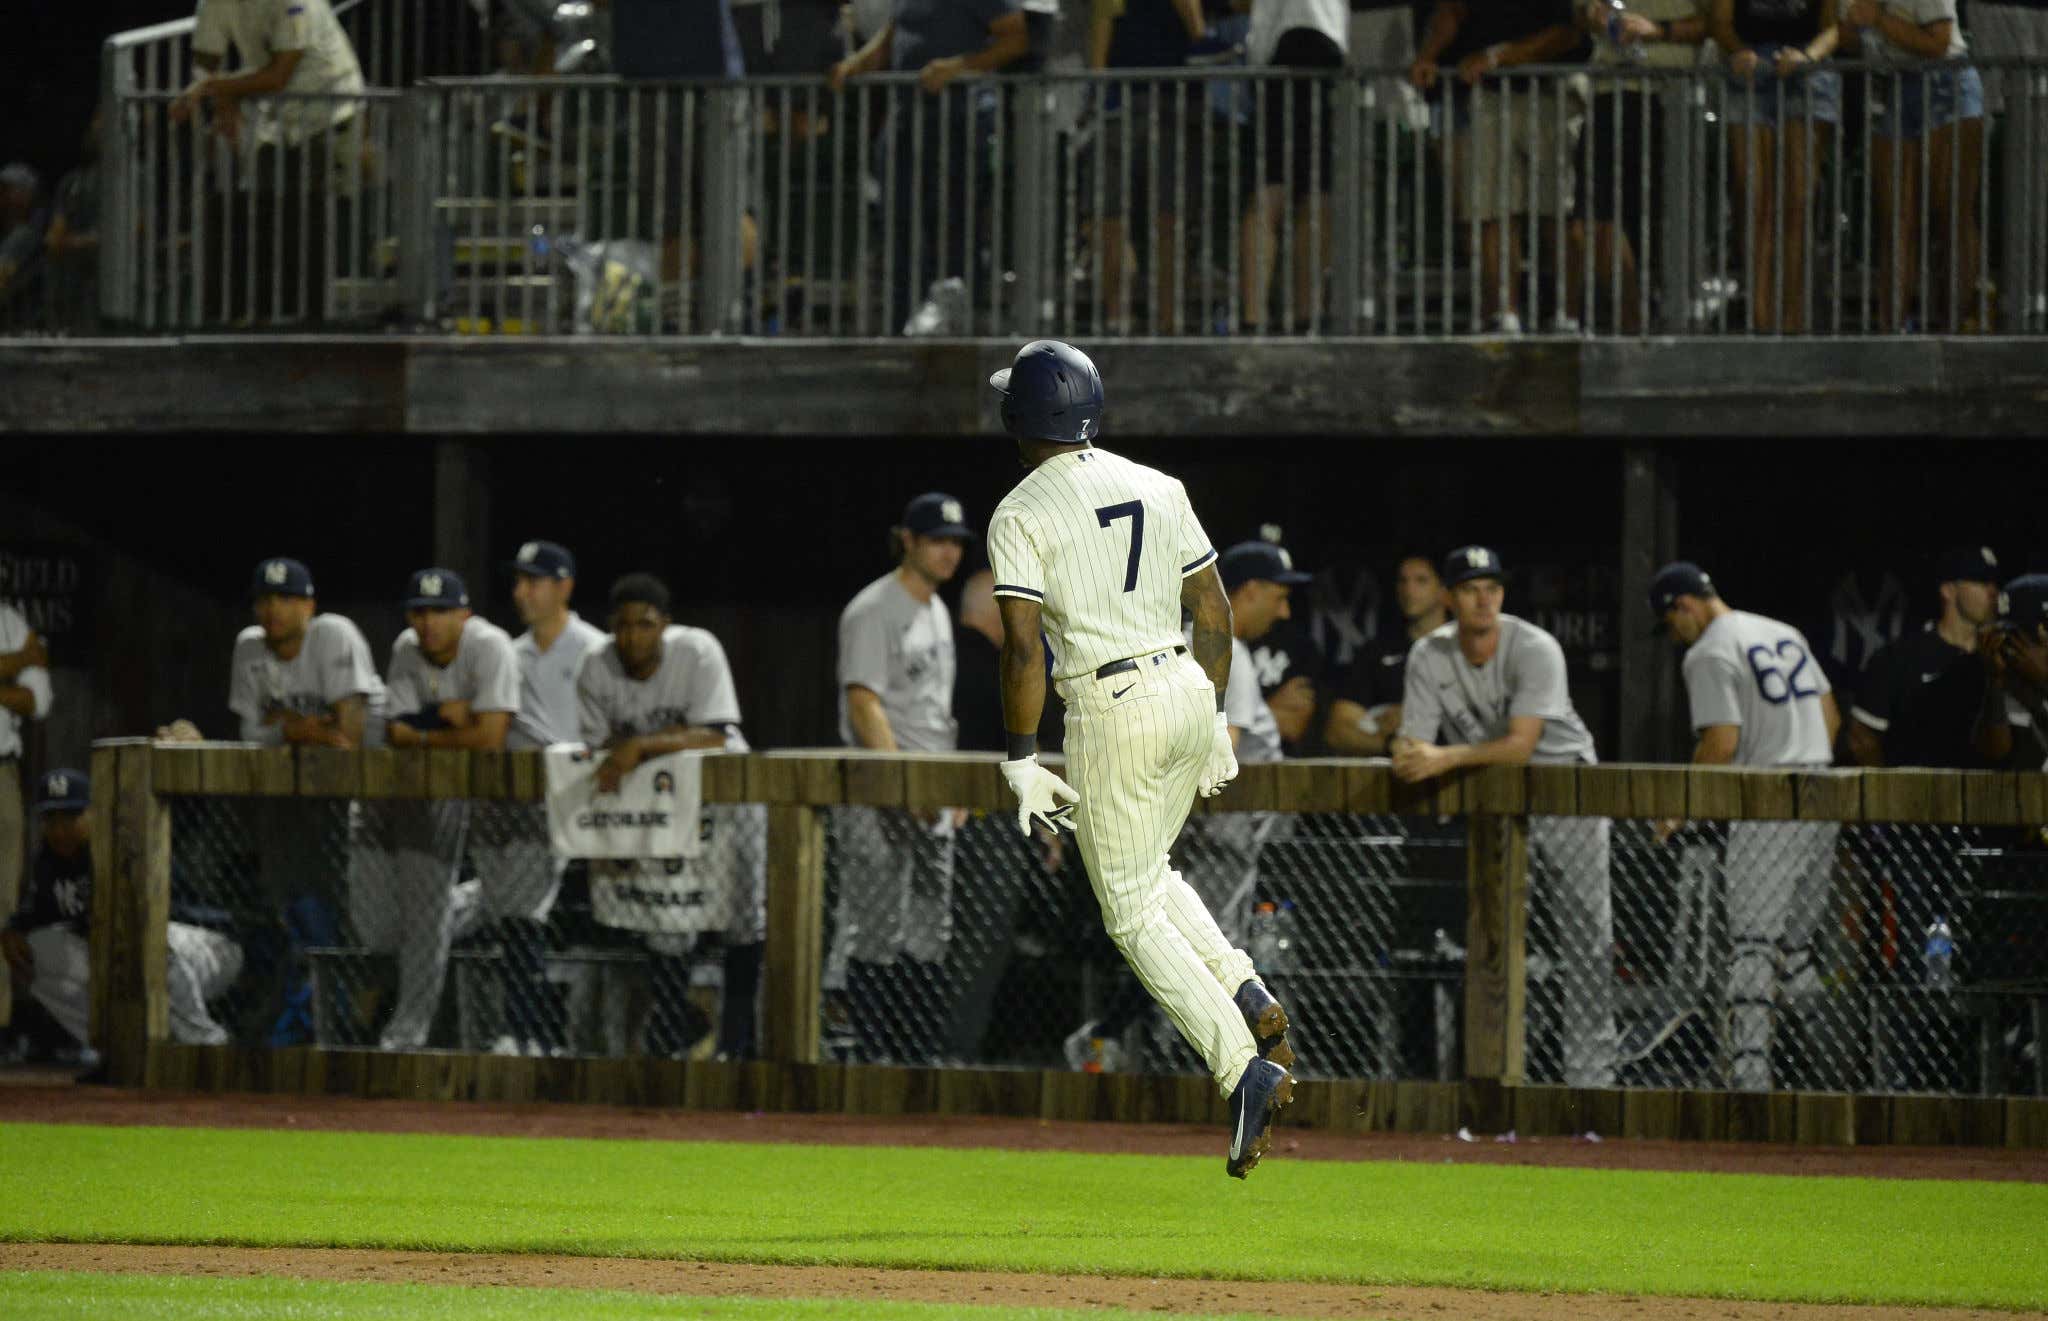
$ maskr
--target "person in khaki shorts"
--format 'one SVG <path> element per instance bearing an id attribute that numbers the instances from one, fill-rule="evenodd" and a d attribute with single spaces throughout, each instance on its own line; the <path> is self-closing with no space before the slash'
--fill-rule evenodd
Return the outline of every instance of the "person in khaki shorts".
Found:
<path id="1" fill-rule="evenodd" d="M 1459 224 L 1478 223 L 1481 325 L 1501 334 L 1520 334 L 1516 273 L 1521 269 L 1520 227 L 1505 222 L 1532 213 L 1542 220 L 1541 252 L 1555 252 L 1555 224 L 1567 213 L 1573 190 L 1571 155 L 1583 119 L 1584 77 L 1573 75 L 1561 92 L 1553 79 L 1510 79 L 1499 76 L 1515 66 L 1580 61 L 1586 42 L 1576 27 L 1570 0 L 1437 0 L 1410 74 L 1411 83 L 1426 93 L 1443 85 L 1448 91 L 1439 106 L 1445 164 Z"/>
<path id="2" fill-rule="evenodd" d="M 19 766 L 24 752 L 25 721 L 46 717 L 53 701 L 45 646 L 16 609 L 0 602 L 0 918 L 14 911 L 20 892 L 24 866 L 26 828 Z M 0 977 L 0 1026 L 10 1021 L 11 999 L 5 977 Z"/>

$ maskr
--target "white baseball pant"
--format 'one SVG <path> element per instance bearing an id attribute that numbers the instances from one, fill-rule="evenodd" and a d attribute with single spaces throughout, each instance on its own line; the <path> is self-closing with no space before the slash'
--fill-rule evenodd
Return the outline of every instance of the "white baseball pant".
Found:
<path id="1" fill-rule="evenodd" d="M 1255 975 L 1250 956 L 1231 946 L 1194 890 L 1171 867 L 1168 856 L 1188 816 L 1210 744 L 1216 707 L 1214 687 L 1190 656 L 1170 650 L 1136 658 L 1138 668 L 1098 679 L 1091 675 L 1060 682 L 1058 691 L 1065 704 L 1067 777 L 1081 796 L 1075 812 L 1076 839 L 1110 936 L 1145 987 L 1190 1045 L 1202 1055 L 1223 1095 L 1231 1093 L 1256 1050 L 1255 1041 L 1232 997 L 1238 986 Z"/>
<path id="2" fill-rule="evenodd" d="M 452 942 L 475 924 L 480 906 L 475 884 L 457 886 L 469 818 L 469 803 L 460 800 L 388 801 L 359 803 L 351 816 L 349 915 L 359 941 L 370 949 L 398 955 L 399 993 L 379 1046 L 387 1050 L 412 1050 L 424 1046 L 439 1002 Z"/>
<path id="3" fill-rule="evenodd" d="M 1839 826 L 1830 822 L 1754 821 L 1729 823 L 1724 866 L 1724 895 L 1732 952 L 1728 991 L 1730 1084 L 1738 1090 L 1769 1091 L 1773 1084 L 1769 1053 L 1777 1002 L 1784 982 L 1808 972 L 1813 934 L 1827 899 Z"/>
<path id="4" fill-rule="evenodd" d="M 238 944 L 228 936 L 198 926 L 168 922 L 166 972 L 171 1038 L 184 1044 L 225 1045 L 229 1036 L 208 1011 L 205 1001 L 222 993 L 240 973 L 244 956 Z M 66 926 L 50 925 L 24 933 L 36 964 L 29 992 L 81 1046 L 89 1044 L 91 987 L 89 942 Z"/>

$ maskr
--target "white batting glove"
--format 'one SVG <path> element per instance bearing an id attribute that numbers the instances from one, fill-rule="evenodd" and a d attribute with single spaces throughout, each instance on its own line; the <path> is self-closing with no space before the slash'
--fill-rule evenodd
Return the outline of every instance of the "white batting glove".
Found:
<path id="1" fill-rule="evenodd" d="M 1198 781 L 1198 790 L 1202 797 L 1213 797 L 1219 794 L 1225 785 L 1237 776 L 1239 768 L 1231 738 L 1227 717 L 1223 712 L 1217 712 L 1214 718 L 1211 745 Z"/>
<path id="2" fill-rule="evenodd" d="M 1008 786 L 1019 800 L 1018 821 L 1020 832 L 1029 837 L 1034 819 L 1055 833 L 1062 828 L 1073 830 L 1072 814 L 1079 797 L 1078 792 L 1061 777 L 1040 765 L 1035 754 L 1028 758 L 1001 762 L 1001 770 Z"/>

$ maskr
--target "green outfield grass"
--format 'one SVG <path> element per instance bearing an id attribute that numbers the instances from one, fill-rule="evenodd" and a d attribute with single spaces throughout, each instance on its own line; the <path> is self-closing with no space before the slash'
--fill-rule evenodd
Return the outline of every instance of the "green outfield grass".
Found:
<path id="1" fill-rule="evenodd" d="M 9 1194 L 0 1200 L 0 1239 L 501 1250 L 763 1262 L 1078 1272 L 2001 1307 L 2048 1306 L 2048 1186 L 1269 1159 L 1246 1184 L 1228 1180 L 1215 1159 L 819 1146 L 471 1138 L 229 1130 L 0 1125 L 0 1161 Z"/>
<path id="2" fill-rule="evenodd" d="M 87 1315 L 98 1321 L 215 1321 L 238 1318 L 320 1321 L 387 1321 L 394 1317 L 460 1317 L 464 1321 L 556 1321 L 642 1321 L 647 1318 L 689 1318 L 707 1321 L 831 1321 L 848 1318 L 880 1321 L 1156 1321 L 1156 1313 L 1111 1309 L 1000 1308 L 853 1300 L 718 1299 L 610 1291 L 317 1282 L 272 1278 L 216 1278 L 67 1272 L 0 1272 L 0 1300 L 10 1321 L 67 1321 Z M 1181 1317 L 1176 1321 L 1229 1321 L 1228 1317 Z"/>

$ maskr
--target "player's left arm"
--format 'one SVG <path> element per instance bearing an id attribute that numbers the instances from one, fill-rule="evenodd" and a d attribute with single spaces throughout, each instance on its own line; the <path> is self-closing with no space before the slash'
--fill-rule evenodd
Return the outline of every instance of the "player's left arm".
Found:
<path id="1" fill-rule="evenodd" d="M 1727 765 L 1733 763 L 1738 746 L 1741 728 L 1740 724 L 1713 724 L 1699 728 L 1692 762 L 1699 765 Z"/>
<path id="2" fill-rule="evenodd" d="M 1006 735 L 1008 760 L 1017 761 L 1034 756 L 1044 708 L 1046 683 L 1042 637 L 1041 608 L 1038 602 L 1027 597 L 1004 595 L 996 597 L 1005 632 L 999 660 L 999 679 Z"/>
<path id="3" fill-rule="evenodd" d="M 1495 765 L 1516 766 L 1527 765 L 1540 741 L 1545 723 L 1543 716 L 1510 716 L 1508 733 L 1501 738 L 1478 744 L 1441 746 L 1411 738 L 1402 740 L 1394 754 L 1394 768 L 1398 777 L 1411 783 L 1427 780 L 1460 768 Z"/>
<path id="4" fill-rule="evenodd" d="M 1192 617 L 1191 653 L 1213 685 L 1218 712 L 1224 711 L 1232 664 L 1232 610 L 1215 564 L 1211 564 L 1183 578 L 1181 604 Z"/>

